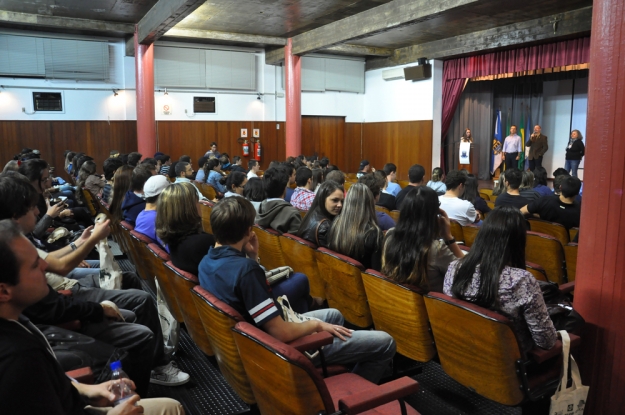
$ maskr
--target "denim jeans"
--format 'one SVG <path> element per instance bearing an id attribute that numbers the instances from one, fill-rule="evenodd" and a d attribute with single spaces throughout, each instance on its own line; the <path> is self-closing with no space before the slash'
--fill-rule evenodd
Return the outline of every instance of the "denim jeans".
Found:
<path id="1" fill-rule="evenodd" d="M 565 160 L 565 164 L 564 169 L 571 174 L 572 177 L 578 177 L 577 174 L 578 167 L 581 161 L 582 160 Z"/>
<path id="2" fill-rule="evenodd" d="M 396 344 L 393 338 L 386 332 L 373 330 L 357 330 L 352 332 L 352 336 L 344 341 L 336 337 L 332 344 L 324 346 L 323 351 L 326 364 L 355 364 L 352 372 L 372 382 L 377 384 L 390 367 L 396 351 Z M 306 316 L 312 316 L 331 324 L 344 325 L 344 318 L 337 309 L 325 309 L 306 313 Z M 312 360 L 315 365 L 321 364 L 318 356 Z"/>
<path id="3" fill-rule="evenodd" d="M 99 278 L 100 271 L 99 266 L 99 260 L 85 260 L 89 264 L 89 268 L 76 268 L 68 273 L 66 277 L 70 279 L 80 280 L 90 275 L 95 275 Z"/>

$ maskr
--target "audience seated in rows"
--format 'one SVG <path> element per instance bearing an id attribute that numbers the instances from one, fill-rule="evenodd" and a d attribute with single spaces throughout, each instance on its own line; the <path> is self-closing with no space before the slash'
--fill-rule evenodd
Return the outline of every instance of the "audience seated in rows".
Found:
<path id="1" fill-rule="evenodd" d="M 372 194 L 374 199 L 375 204 L 378 204 L 380 198 L 381 192 L 380 181 L 378 177 L 376 176 L 377 172 L 375 173 L 361 176 L 358 180 L 358 183 L 361 183 L 368 187 Z M 390 229 L 395 226 L 395 222 L 388 214 L 376 210 L 377 221 L 378 225 L 382 231 L 386 231 Z M 382 178 L 382 183 L 386 182 Z"/>
<path id="2" fill-rule="evenodd" d="M 541 197 L 541 194 L 534 189 L 534 173 L 529 170 L 522 170 L 522 177 L 521 184 L 519 187 L 519 191 L 521 196 L 523 197 L 529 202 L 536 200 Z"/>
<path id="3" fill-rule="evenodd" d="M 512 321 L 513 327 L 523 351 L 529 351 L 534 345 L 546 349 L 553 347 L 556 341 L 556 331 L 548 313 L 539 284 L 530 272 L 525 270 L 525 257 L 526 227 L 524 217 L 515 206 L 503 206 L 493 210 L 486 219 L 469 253 L 464 257 L 452 263 L 447 272 L 444 282 L 444 293 L 502 313 Z"/>
<path id="4" fill-rule="evenodd" d="M 252 159 L 248 161 L 248 169 L 247 178 L 250 179 L 254 177 L 258 177 L 257 173 L 258 173 L 260 169 L 260 165 L 257 160 Z"/>
<path id="5" fill-rule="evenodd" d="M 215 245 L 215 238 L 211 235 L 204 232 L 202 228 L 202 222 L 199 210 L 199 201 L 196 190 L 191 183 L 174 183 L 164 189 L 158 199 L 157 205 L 156 228 L 157 237 L 166 245 L 174 266 L 198 276 L 198 265 L 209 249 Z"/>
<path id="6" fill-rule="evenodd" d="M 542 196 L 549 196 L 553 195 L 553 191 L 547 186 L 547 173 L 544 167 L 540 166 L 535 168 L 533 172 L 534 176 L 534 190 Z"/>
<path id="7" fill-rule="evenodd" d="M 579 193 L 581 186 L 581 182 L 577 177 L 565 176 L 560 186 L 560 195 L 544 196 L 532 202 L 521 208 L 521 212 L 526 215 L 532 215 L 537 216 L 541 219 L 561 224 L 568 229 L 575 227 L 580 227 L 581 207 L 579 203 L 575 200 Z"/>
<path id="8" fill-rule="evenodd" d="M 468 174 L 465 183 L 464 188 L 464 192 L 461 198 L 472 203 L 477 212 L 479 212 L 480 216 L 482 217 L 491 211 L 491 209 L 483 198 L 480 196 L 478 188 L 478 182 L 477 178 L 473 174 Z"/>
<path id="9" fill-rule="evenodd" d="M 467 176 L 465 173 L 457 170 L 452 170 L 447 175 L 445 179 L 445 184 L 447 189 L 446 193 L 438 198 L 440 203 L 440 208 L 445 211 L 450 219 L 458 222 L 461 226 L 465 226 L 480 222 L 481 218 L 474 206 L 472 202 L 461 199 L 464 193 Z"/>
<path id="10" fill-rule="evenodd" d="M 263 179 L 263 184 L 267 199 L 261 202 L 258 211 L 258 215 L 256 222 L 259 226 L 272 229 L 281 233 L 296 233 L 300 227 L 301 221 L 301 216 L 298 210 L 290 204 L 284 200 L 286 189 L 289 179 L 286 169 L 278 167 L 268 169 L 264 174 Z"/>
<path id="11" fill-rule="evenodd" d="M 380 188 L 380 194 L 378 199 L 375 205 L 381 206 L 391 211 L 396 210 L 396 200 L 395 196 L 387 192 L 387 190 L 389 183 L 387 180 L 387 176 L 384 170 L 377 170 L 373 175 L 376 179 Z"/>
<path id="12" fill-rule="evenodd" d="M 307 167 L 301 167 L 296 170 L 296 177 L 295 182 L 297 186 L 293 193 L 290 201 L 291 205 L 300 210 L 307 211 L 309 210 L 315 197 L 312 176 L 313 178 L 313 172 Z"/>
<path id="13" fill-rule="evenodd" d="M 103 165 L 104 177 L 106 183 L 102 190 L 101 198 L 104 203 L 108 205 L 111 203 L 111 196 L 114 184 L 114 180 L 113 180 L 115 173 L 123 164 L 120 159 L 116 158 L 110 158 L 105 160 Z"/>
<path id="14" fill-rule="evenodd" d="M 144 186 L 147 181 L 152 175 L 148 165 L 141 165 L 133 170 L 130 189 L 126 193 L 121 206 L 123 220 L 134 226 L 139 213 L 144 210 L 146 204 L 144 192 Z"/>
<path id="15" fill-rule="evenodd" d="M 208 160 L 204 166 L 204 170 L 206 175 L 206 182 L 215 188 L 218 192 L 222 193 L 226 193 L 226 186 L 221 181 L 224 176 L 221 171 L 221 164 L 219 159 L 215 158 Z"/>
<path id="16" fill-rule="evenodd" d="M 256 177 L 249 178 L 244 188 L 244 192 L 243 194 L 246 199 L 250 201 L 258 213 L 261 202 L 266 199 L 265 192 L 263 182 L 260 178 Z"/>
<path id="17" fill-rule="evenodd" d="M 311 187 L 314 193 L 316 194 L 320 186 L 324 181 L 325 180 L 323 170 L 317 167 L 312 169 L 312 183 Z M 318 166 L 318 161 L 315 161 L 314 164 Z"/>
<path id="18" fill-rule="evenodd" d="M 388 231 L 385 238 L 382 259 L 382 272 L 388 277 L 401 283 L 415 285 L 426 291 L 442 292 L 444 277 L 451 262 L 464 256 L 450 230 L 450 221 L 445 211 L 439 208 L 438 197 L 435 191 L 427 186 L 419 186 L 412 189 L 406 196 L 403 203 L 405 208 L 400 216 L 396 227 Z"/>
<path id="19" fill-rule="evenodd" d="M 156 233 L 156 228 L 157 206 L 159 195 L 171 184 L 167 178 L 161 175 L 154 175 L 147 180 L 144 186 L 145 209 L 138 214 L 134 230 L 142 234 L 147 236 L 154 241 L 158 243 L 158 239 Z"/>
<path id="20" fill-rule="evenodd" d="M 226 192 L 223 197 L 234 197 L 238 196 L 243 197 L 244 188 L 248 180 L 246 174 L 239 171 L 233 171 L 226 177 L 225 184 Z"/>
<path id="21" fill-rule="evenodd" d="M 408 173 L 409 177 L 409 184 L 398 193 L 396 197 L 396 203 L 397 209 L 401 211 L 402 202 L 407 193 L 411 190 L 412 187 L 418 186 L 422 185 L 424 180 L 425 170 L 422 165 L 416 164 L 411 166 Z"/>
<path id="22" fill-rule="evenodd" d="M 320 310 L 307 313 L 304 316 L 316 318 L 302 323 L 287 322 L 283 318 L 283 311 L 279 303 L 275 302 L 263 271 L 257 262 L 258 256 L 258 241 L 252 227 L 256 213 L 252 205 L 243 198 L 229 198 L 221 201 L 214 207 L 211 216 L 211 223 L 217 242 L 216 247 L 211 249 L 200 265 L 200 282 L 201 286 L 238 311 L 250 323 L 262 329 L 283 342 L 289 342 L 312 333 L 325 331 L 335 335 L 334 343 L 323 348 L 324 359 L 327 364 L 355 364 L 353 372 L 370 381 L 377 383 L 387 371 L 395 352 L 395 341 L 385 332 L 366 330 L 351 331 L 342 326 L 344 321 L 342 316 L 337 310 L 331 309 Z M 319 355 L 313 359 L 313 363 L 320 364 Z"/>
<path id="23" fill-rule="evenodd" d="M 373 194 L 365 184 L 357 183 L 350 187 L 344 202 L 340 215 L 334 220 L 327 238 L 329 249 L 359 261 L 366 268 L 371 268 L 379 271 L 381 267 L 381 257 L 383 237 L 383 233 L 378 224 Z"/>
<path id="24" fill-rule="evenodd" d="M 296 235 L 318 246 L 324 247 L 328 248 L 327 236 L 334 220 L 341 212 L 344 199 L 344 191 L 343 186 L 331 180 L 326 180 L 320 187 L 318 192 L 300 226 Z"/>
<path id="25" fill-rule="evenodd" d="M 386 175 L 386 177 L 388 184 L 386 188 L 385 192 L 395 197 L 396 197 L 401 190 L 401 186 L 395 182 L 397 174 L 397 168 L 395 164 L 391 163 L 384 164 L 383 170 Z"/>
<path id="26" fill-rule="evenodd" d="M 4 412 L 12 414 L 80 414 L 87 413 L 85 406 L 89 404 L 99 407 L 93 410 L 111 415 L 138 413 L 172 415 L 185 414 L 182 406 L 172 399 L 164 398 L 140 400 L 139 394 L 112 408 L 112 401 L 116 398 L 111 392 L 113 380 L 97 385 L 81 384 L 68 377 L 57 361 L 46 338 L 32 322 L 22 314 L 28 308 L 43 300 L 50 290 L 45 281 L 46 262 L 38 256 L 36 250 L 22 234 L 16 224 L 10 220 L 1 220 L 0 225 L 0 255 L 3 272 L 0 276 L 0 289 L 3 294 L 0 298 L 0 370 L 2 380 L 0 395 Z M 128 381 L 133 390 L 134 384 Z"/>
<path id="27" fill-rule="evenodd" d="M 202 183 L 206 182 L 206 172 L 204 169 L 206 163 L 209 159 L 207 156 L 203 156 L 198 159 L 198 169 L 199 169 L 196 175 L 195 180 Z"/>
<path id="28" fill-rule="evenodd" d="M 326 181 L 333 181 L 340 185 L 342 187 L 344 187 L 345 181 L 345 174 L 339 170 L 337 168 L 336 170 L 326 171 Z"/>
<path id="29" fill-rule="evenodd" d="M 169 172 L 172 161 L 170 156 L 165 154 L 161 155 L 155 157 L 159 160 L 160 160 L 161 164 L 161 170 L 160 168 L 159 174 L 161 174 L 167 176 Z"/>
<path id="30" fill-rule="evenodd" d="M 522 179 L 522 172 L 515 168 L 506 169 L 505 176 L 505 185 L 506 191 L 498 196 L 495 202 L 495 207 L 506 206 L 512 206 L 520 209 L 528 204 L 528 200 L 521 196 L 519 189 Z"/>
<path id="31" fill-rule="evenodd" d="M 287 171 L 288 176 L 289 174 L 289 179 L 284 200 L 290 203 L 294 192 L 294 189 L 290 187 L 296 183 L 296 170 L 294 166 L 292 164 L 288 163 L 282 163 L 282 164 L 285 168 Z"/>
<path id="32" fill-rule="evenodd" d="M 81 167 L 76 184 L 77 188 L 76 193 L 76 199 L 80 200 L 84 203 L 86 203 L 82 195 L 82 188 L 84 188 L 91 192 L 95 196 L 100 196 L 102 191 L 106 184 L 106 180 L 101 176 L 96 174 L 96 164 L 94 161 L 88 160 Z"/>
<path id="33" fill-rule="evenodd" d="M 192 183 L 192 179 L 194 172 L 193 168 L 189 162 L 179 161 L 175 165 L 175 183 Z M 205 200 L 205 198 L 196 186 L 196 190 L 199 200 Z"/>
<path id="34" fill-rule="evenodd" d="M 232 162 L 230 170 L 231 172 L 238 171 L 247 174 L 247 170 L 242 166 L 242 160 L 240 156 L 235 156 L 232 158 Z"/>
<path id="35" fill-rule="evenodd" d="M 359 166 L 359 169 L 356 175 L 358 179 L 364 175 L 371 173 L 372 169 L 372 168 L 368 160 L 362 160 Z"/>
<path id="36" fill-rule="evenodd" d="M 109 211 L 113 217 L 113 221 L 119 222 L 123 220 L 122 204 L 128 191 L 129 191 L 131 187 L 133 168 L 127 165 L 124 165 L 117 169 L 114 175 L 114 181 L 113 188 L 110 199 Z"/>
<path id="37" fill-rule="evenodd" d="M 431 188 L 436 191 L 439 196 L 444 195 L 447 190 L 446 186 L 443 180 L 443 175 L 444 177 L 443 170 L 439 167 L 435 167 L 432 172 L 431 180 L 427 182 L 427 186 Z"/>
<path id="38" fill-rule="evenodd" d="M 141 153 L 136 152 L 132 152 L 128 154 L 127 164 L 132 167 L 136 168 L 139 164 L 139 163 L 143 156 Z"/>

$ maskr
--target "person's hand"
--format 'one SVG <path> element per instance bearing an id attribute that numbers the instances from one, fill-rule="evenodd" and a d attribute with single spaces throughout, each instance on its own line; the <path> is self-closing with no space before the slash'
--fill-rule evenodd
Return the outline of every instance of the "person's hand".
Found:
<path id="1" fill-rule="evenodd" d="M 50 205 L 48 200 L 46 198 L 46 203 L 48 207 L 46 214 L 51 217 L 54 218 L 58 217 L 59 215 L 65 208 L 64 202 L 62 201 L 56 204 L 52 205 Z"/>
<path id="2" fill-rule="evenodd" d="M 102 306 L 104 313 L 105 318 L 106 318 L 119 322 L 123 321 L 120 315 L 116 309 L 107 304 L 99 304 Z"/>
<path id="3" fill-rule="evenodd" d="M 519 160 L 520 158 L 520 157 L 518 154 L 515 160 Z"/>
<path id="4" fill-rule="evenodd" d="M 481 212 L 480 211 L 476 211 L 476 218 L 475 223 L 476 223 L 482 220 L 483 216 Z"/>
<path id="5" fill-rule="evenodd" d="M 339 325 L 335 325 L 324 322 L 320 322 L 319 327 L 319 331 L 323 331 L 331 333 L 333 336 L 337 337 L 343 341 L 347 341 L 345 337 L 352 337 L 352 330 L 351 330 Z"/>
<path id="6" fill-rule="evenodd" d="M 439 208 L 439 215 L 438 217 L 440 233 L 440 237 L 447 241 L 453 239 L 453 235 L 451 233 L 451 225 L 450 220 L 447 214 L 444 210 Z"/>
<path id="7" fill-rule="evenodd" d="M 121 404 L 107 412 L 107 415 L 130 415 L 143 414 L 145 409 L 140 405 L 136 405 L 140 398 L 139 395 L 135 395 L 122 402 Z"/>
<path id="8" fill-rule="evenodd" d="M 81 263 L 76 267 L 83 268 L 90 268 L 90 265 L 85 261 L 81 261 Z"/>
<path id="9" fill-rule="evenodd" d="M 93 225 L 92 225 L 83 230 L 83 232 L 80 237 L 76 242 L 76 245 L 80 246 L 81 245 L 86 242 L 90 238 L 92 230 L 93 230 Z"/>
<path id="10" fill-rule="evenodd" d="M 243 248 L 245 254 L 250 258 L 257 261 L 259 249 L 259 242 L 257 236 L 254 232 L 255 231 L 251 231 L 250 238 L 246 245 Z"/>
<path id="11" fill-rule="evenodd" d="M 124 378 L 120 380 L 112 380 L 96 385 L 91 385 L 74 383 L 82 397 L 86 399 L 89 405 L 97 407 L 106 407 L 111 406 L 116 397 L 112 390 L 114 384 L 121 381 L 125 382 L 129 386 L 131 390 L 135 390 L 135 384 L 130 379 Z"/>
<path id="12" fill-rule="evenodd" d="M 69 209 L 64 209 L 59 215 L 59 217 L 63 218 L 65 217 L 69 217 L 73 216 L 73 212 Z"/>
<path id="13" fill-rule="evenodd" d="M 371 169 L 372 173 L 375 173 L 376 171 L 376 169 L 372 167 Z"/>
<path id="14" fill-rule="evenodd" d="M 108 219 L 103 222 L 96 224 L 93 229 L 91 233 L 90 239 L 92 239 L 96 241 L 99 241 L 108 237 L 110 233 L 110 219 Z"/>

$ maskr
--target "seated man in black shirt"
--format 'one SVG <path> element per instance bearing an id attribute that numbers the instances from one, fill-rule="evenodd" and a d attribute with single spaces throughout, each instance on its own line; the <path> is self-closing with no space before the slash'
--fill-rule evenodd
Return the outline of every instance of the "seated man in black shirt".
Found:
<path id="1" fill-rule="evenodd" d="M 120 414 L 183 414 L 184 411 L 178 402 L 165 398 L 140 401 L 138 395 L 130 398 L 114 408 L 109 408 L 116 396 L 110 391 L 114 381 L 110 381 L 97 385 L 83 385 L 69 378 L 65 375 L 45 337 L 32 322 L 20 314 L 28 307 L 42 300 L 49 292 L 45 276 L 46 264 L 29 241 L 21 234 L 17 225 L 11 220 L 1 220 L 0 225 L 0 265 L 3 271 L 0 275 L 0 398 L 4 413 L 15 415 L 45 414 L 52 415 L 93 413 L 87 404 L 103 407 L 92 411 L 111 415 Z M 134 384 L 128 381 L 132 389 Z"/>
<path id="2" fill-rule="evenodd" d="M 396 208 L 401 211 L 401 205 L 407 193 L 415 187 L 423 185 L 424 180 L 425 170 L 423 166 L 416 164 L 411 166 L 408 173 L 409 177 L 409 185 L 404 188 L 397 194 L 396 199 Z"/>
<path id="3" fill-rule="evenodd" d="M 379 199 L 376 203 L 376 205 L 384 207 L 390 211 L 396 210 L 396 198 L 391 194 L 386 192 L 387 186 L 388 186 L 387 175 L 384 170 L 377 170 L 373 175 L 377 180 L 381 190 Z"/>
<path id="4" fill-rule="evenodd" d="M 533 201 L 521 208 L 521 212 L 526 215 L 530 214 L 537 216 L 541 219 L 561 224 L 568 229 L 572 227 L 579 227 L 580 221 L 581 209 L 580 204 L 575 201 L 581 187 L 581 181 L 576 177 L 568 176 L 562 182 L 560 195 L 545 196 Z"/>
<path id="5" fill-rule="evenodd" d="M 512 206 L 520 209 L 528 204 L 528 200 L 521 196 L 519 189 L 522 179 L 522 171 L 512 168 L 505 171 L 505 180 L 506 192 L 498 196 L 495 202 L 495 207 L 504 206 Z"/>

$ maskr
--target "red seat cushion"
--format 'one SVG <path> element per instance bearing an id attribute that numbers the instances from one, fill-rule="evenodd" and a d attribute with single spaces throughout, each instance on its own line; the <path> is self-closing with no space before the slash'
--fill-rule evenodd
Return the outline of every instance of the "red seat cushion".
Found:
<path id="1" fill-rule="evenodd" d="M 339 408 L 338 404 L 339 400 L 345 397 L 362 392 L 367 389 L 376 387 L 376 385 L 355 374 L 347 373 L 323 379 L 332 398 L 335 408 Z M 396 415 L 401 413 L 400 405 L 398 401 L 394 401 L 362 413 L 366 415 Z M 414 415 L 420 415 L 417 411 L 406 403 L 407 414 Z"/>

